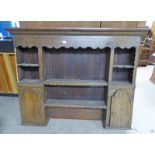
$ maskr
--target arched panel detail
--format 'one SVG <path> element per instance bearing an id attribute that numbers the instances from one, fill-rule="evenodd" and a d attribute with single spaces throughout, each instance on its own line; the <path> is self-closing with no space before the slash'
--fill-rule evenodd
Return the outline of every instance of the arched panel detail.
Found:
<path id="1" fill-rule="evenodd" d="M 131 117 L 132 101 L 130 94 L 125 90 L 121 89 L 123 90 L 117 90 L 112 97 L 111 104 L 111 108 L 110 123 L 110 127 L 119 128 L 125 128 L 130 127 Z"/>
<path id="2" fill-rule="evenodd" d="M 20 90 L 21 90 L 20 93 L 21 91 L 20 98 L 21 108 L 22 122 L 25 123 L 32 124 L 36 123 L 34 124 L 39 124 L 43 122 L 44 120 L 44 111 L 42 103 L 43 105 L 43 95 L 39 88 L 37 88 L 21 87 Z"/>

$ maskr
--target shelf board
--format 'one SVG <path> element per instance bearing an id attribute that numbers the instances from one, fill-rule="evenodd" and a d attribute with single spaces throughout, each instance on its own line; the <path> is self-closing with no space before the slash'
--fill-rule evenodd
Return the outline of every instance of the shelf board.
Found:
<path id="1" fill-rule="evenodd" d="M 24 63 L 20 63 L 22 64 L 17 64 L 17 66 L 24 67 L 39 67 L 39 64 L 34 64 Z"/>
<path id="2" fill-rule="evenodd" d="M 45 107 L 58 108 L 77 108 L 81 109 L 79 108 L 88 109 L 106 109 L 106 106 L 104 101 L 98 100 L 70 100 L 54 99 L 48 99 L 45 104 Z"/>
<path id="3" fill-rule="evenodd" d="M 128 68 L 126 69 L 130 68 L 134 68 L 134 66 L 132 65 L 113 65 L 114 68 Z"/>
<path id="4" fill-rule="evenodd" d="M 56 85 L 61 86 L 107 86 L 107 82 L 103 80 L 82 80 L 66 79 L 49 79 L 45 80 L 44 84 L 47 85 L 58 86 Z"/>

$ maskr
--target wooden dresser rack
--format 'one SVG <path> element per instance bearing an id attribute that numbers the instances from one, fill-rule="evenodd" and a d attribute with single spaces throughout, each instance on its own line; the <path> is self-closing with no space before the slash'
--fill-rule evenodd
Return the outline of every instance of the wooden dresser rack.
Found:
<path id="1" fill-rule="evenodd" d="M 17 62 L 19 81 L 18 85 L 19 89 L 19 95 L 21 115 L 22 124 L 35 125 L 44 125 L 48 122 L 49 118 L 89 119 L 94 120 L 103 120 L 104 127 L 121 128 L 131 128 L 132 113 L 135 85 L 135 80 L 141 36 L 148 32 L 148 28 L 123 29 L 109 28 L 62 28 L 42 29 L 20 28 L 16 28 L 12 29 L 7 30 L 13 34 L 14 34 L 14 45 L 17 56 Z"/>

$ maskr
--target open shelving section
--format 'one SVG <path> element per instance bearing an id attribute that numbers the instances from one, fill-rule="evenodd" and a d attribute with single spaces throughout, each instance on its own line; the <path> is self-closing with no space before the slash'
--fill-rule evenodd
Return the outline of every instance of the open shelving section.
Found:
<path id="1" fill-rule="evenodd" d="M 69 28 L 64 29 L 60 28 L 58 29 L 11 29 L 9 31 L 15 34 L 14 42 L 17 56 L 17 64 L 19 80 L 19 94 L 21 110 L 22 124 L 44 125 L 50 117 L 55 118 L 80 119 L 102 120 L 105 127 L 131 128 L 132 108 L 135 85 L 136 67 L 137 67 L 140 36 L 148 31 L 148 28 L 134 29 L 89 29 L 91 28 L 80 29 Z"/>
<path id="2" fill-rule="evenodd" d="M 107 81 L 108 77 L 108 67 L 107 67 L 109 62 L 110 48 L 99 49 L 85 48 L 87 49 L 79 48 L 75 49 L 71 48 L 61 48 L 57 49 L 53 48 L 49 49 L 50 48 L 43 48 L 43 56 L 45 64 L 44 63 L 45 79 L 65 79 L 94 80 L 103 80 Z"/>
<path id="3" fill-rule="evenodd" d="M 108 71 L 107 71 L 109 63 L 110 53 L 110 48 L 98 49 L 93 50 L 92 48 L 79 48 L 75 49 L 71 48 L 59 48 L 59 49 L 43 47 L 43 61 L 45 62 L 44 67 L 45 87 L 47 94 L 47 98 L 45 103 L 45 107 L 49 107 L 56 108 L 56 107 L 63 108 L 85 108 L 89 109 L 93 108 L 100 109 L 106 109 L 105 100 L 106 100 L 107 90 Z"/>
<path id="4" fill-rule="evenodd" d="M 27 47 L 25 48 L 21 46 L 20 46 L 16 48 L 17 61 L 17 65 L 19 76 L 19 80 L 28 79 L 39 79 L 39 69 L 38 52 L 38 48 L 36 47 L 29 48 Z"/>
<path id="5" fill-rule="evenodd" d="M 38 48 L 36 47 L 31 47 L 31 48 L 19 46 L 19 47 L 16 48 L 17 58 L 17 63 L 19 64 L 23 63 L 28 64 L 38 64 L 39 60 L 38 62 Z"/>
<path id="6" fill-rule="evenodd" d="M 116 47 L 118 48 L 115 48 L 114 52 L 114 56 L 113 71 L 113 76 L 112 80 L 115 81 L 120 81 L 132 83 L 133 77 L 134 66 L 135 60 L 135 55 L 136 51 L 134 47 L 128 48 L 123 48 L 125 49 L 120 48 Z"/>

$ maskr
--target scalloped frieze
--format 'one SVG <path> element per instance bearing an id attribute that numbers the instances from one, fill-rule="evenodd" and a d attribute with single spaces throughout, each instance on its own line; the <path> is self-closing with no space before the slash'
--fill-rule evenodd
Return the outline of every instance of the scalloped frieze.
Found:
<path id="1" fill-rule="evenodd" d="M 14 43 L 15 47 L 20 46 L 25 47 L 29 47 L 29 48 L 34 46 L 38 47 L 42 47 L 44 46 L 50 48 L 59 48 L 63 47 L 68 48 L 76 48 L 74 49 L 81 48 L 87 48 L 89 47 L 94 49 L 98 48 L 102 48 L 101 49 L 106 47 L 113 48 L 117 47 L 124 48 L 138 47 L 140 42 L 140 37 L 138 36 L 15 36 L 14 41 Z"/>

